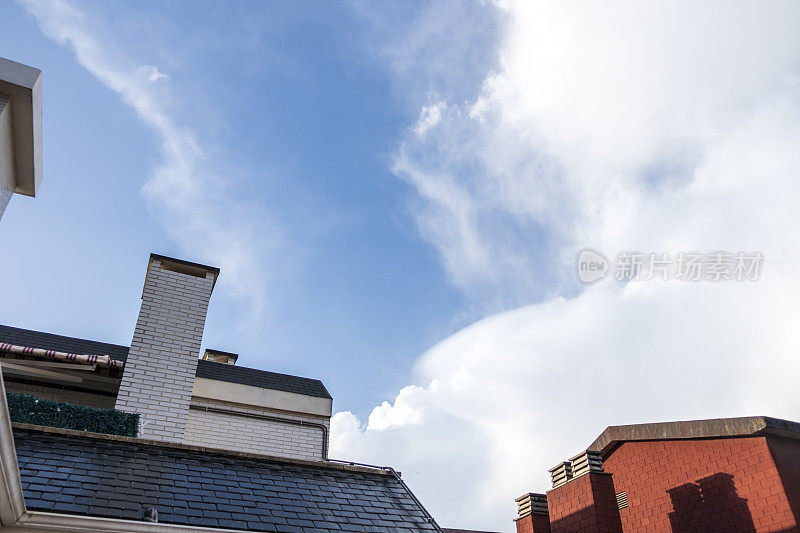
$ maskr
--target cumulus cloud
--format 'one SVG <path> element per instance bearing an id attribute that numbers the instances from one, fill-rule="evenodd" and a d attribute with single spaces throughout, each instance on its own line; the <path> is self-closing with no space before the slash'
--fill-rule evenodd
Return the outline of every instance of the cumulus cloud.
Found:
<path id="1" fill-rule="evenodd" d="M 170 78 L 153 65 L 137 67 L 135 62 L 112 44 L 101 40 L 94 29 L 99 26 L 85 14 L 63 0 L 21 0 L 21 4 L 32 14 L 45 35 L 73 51 L 78 62 L 107 87 L 119 94 L 123 101 L 134 109 L 141 120 L 159 137 L 162 158 L 143 186 L 142 193 L 167 232 L 187 255 L 223 267 L 225 274 L 220 282 L 234 297 L 247 304 L 251 321 L 262 312 L 267 288 L 263 274 L 266 249 L 279 244 L 278 230 L 264 213 L 230 194 L 229 181 L 216 170 L 222 165 L 208 155 L 211 151 L 198 138 L 197 133 L 179 123 L 171 113 L 167 103 L 171 96 L 169 87 L 160 82 L 167 82 Z"/>
<path id="2" fill-rule="evenodd" d="M 508 311 L 483 319 L 437 344 L 418 359 L 417 386 L 403 389 L 394 401 L 377 406 L 365 424 L 345 412 L 336 415 L 333 426 L 332 454 L 397 465 L 442 525 L 512 531 L 515 495 L 548 489 L 546 469 L 585 448 L 608 425 L 661 420 L 763 414 L 798 419 L 800 398 L 790 377 L 799 372 L 797 326 L 800 291 L 795 280 L 800 242 L 795 205 L 800 189 L 800 88 L 800 12 L 794 3 L 576 3 L 508 2 L 497 8 L 505 11 L 496 68 L 486 73 L 482 89 L 467 102 L 449 101 L 441 90 L 441 114 L 423 136 L 411 129 L 395 153 L 393 169 L 418 195 L 411 212 L 423 238 L 436 249 L 453 283 L 476 301 L 499 297 Z M 576 283 L 574 258 L 582 247 L 594 247 L 612 258 L 617 252 L 760 251 L 766 256 L 762 276 L 757 282 L 601 282 L 587 289 Z"/>

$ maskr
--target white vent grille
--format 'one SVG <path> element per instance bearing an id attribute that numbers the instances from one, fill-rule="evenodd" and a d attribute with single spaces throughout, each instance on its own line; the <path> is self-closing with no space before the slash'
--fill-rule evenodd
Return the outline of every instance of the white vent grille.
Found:
<path id="1" fill-rule="evenodd" d="M 617 494 L 616 493 L 616 498 L 619 510 L 624 509 L 628 507 L 629 506 L 628 502 L 627 493 L 624 491 Z"/>

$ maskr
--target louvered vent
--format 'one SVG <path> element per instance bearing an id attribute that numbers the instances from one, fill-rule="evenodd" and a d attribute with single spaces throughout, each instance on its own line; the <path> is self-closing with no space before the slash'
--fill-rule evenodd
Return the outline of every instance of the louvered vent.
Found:
<path id="1" fill-rule="evenodd" d="M 617 494 L 616 493 L 616 498 L 619 510 L 624 509 L 628 507 L 629 506 L 628 502 L 627 493 L 624 491 Z"/>
<path id="2" fill-rule="evenodd" d="M 522 518 L 523 517 L 532 514 L 548 514 L 547 499 L 545 494 L 528 493 L 516 499 L 518 507 L 518 517 Z"/>
<path id="3" fill-rule="evenodd" d="M 572 467 L 570 461 L 565 461 L 549 470 L 551 477 L 553 488 L 556 488 L 566 483 L 573 477 L 572 472 Z"/>
<path id="4" fill-rule="evenodd" d="M 577 477 L 591 472 L 598 473 L 604 472 L 602 465 L 603 463 L 601 454 L 599 452 L 587 450 L 570 459 L 572 474 L 573 477 Z"/>

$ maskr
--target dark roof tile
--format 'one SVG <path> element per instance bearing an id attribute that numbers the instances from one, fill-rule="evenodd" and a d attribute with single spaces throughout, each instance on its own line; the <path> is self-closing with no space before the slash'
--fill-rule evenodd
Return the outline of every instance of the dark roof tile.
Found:
<path id="1" fill-rule="evenodd" d="M 164 448 L 149 444 L 36 431 L 16 427 L 14 437 L 26 505 L 30 509 L 117 518 L 140 519 L 146 506 L 157 508 L 161 523 L 248 529 L 260 531 L 380 531 L 437 532 L 439 527 L 426 519 L 422 508 L 410 498 L 404 487 L 395 477 L 376 472 L 337 470 L 310 464 L 299 465 L 267 459 L 243 458 L 179 448 Z M 43 456 L 70 466 L 70 473 L 63 488 L 53 493 L 52 488 L 58 474 L 55 469 L 42 468 Z M 227 489 L 259 486 L 246 501 L 239 504 L 224 502 Z M 360 493 L 352 504 L 325 505 L 325 500 L 338 498 L 344 487 L 351 493 Z M 189 476 L 198 466 L 204 470 L 204 483 L 189 483 Z M 312 487 L 319 497 L 308 497 L 297 485 Z M 178 493 L 171 486 L 188 485 L 187 493 Z M 144 492 L 135 488 L 135 478 L 147 486 Z M 112 460 L 109 466 L 94 460 L 102 456 Z M 155 470 L 159 472 L 157 484 L 148 481 Z M 215 485 L 224 478 L 226 490 Z M 75 461 L 76 457 L 93 459 L 89 461 Z M 105 484 L 108 479 L 115 479 L 112 485 Z M 281 487 L 276 484 L 291 479 Z M 124 475 L 136 471 L 133 477 Z"/>

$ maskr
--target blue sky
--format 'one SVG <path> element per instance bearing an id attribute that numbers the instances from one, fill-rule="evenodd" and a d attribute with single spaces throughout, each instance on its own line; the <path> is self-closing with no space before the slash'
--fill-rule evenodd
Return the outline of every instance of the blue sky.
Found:
<path id="1" fill-rule="evenodd" d="M 547 490 L 547 469 L 579 452 L 608 425 L 765 414 L 800 421 L 800 396 L 797 392 L 800 246 L 796 201 L 800 191 L 800 4 L 793 2 L 548 2 L 536 0 L 399 2 L 140 2 L 133 4 L 52 0 L 0 4 L 0 54 L 44 71 L 44 182 L 38 199 L 14 197 L 2 220 L 0 243 L 14 255 L 1 261 L 1 323 L 120 343 L 130 342 L 148 253 L 156 252 L 220 266 L 223 271 L 211 303 L 204 344 L 240 353 L 240 364 L 322 378 L 335 398 L 330 455 L 395 466 L 443 526 L 511 531 L 516 495 Z M 577 282 L 575 257 L 586 247 L 604 253 L 759 252 L 765 261 L 757 282 L 600 281 L 588 287 Z"/>
<path id="2" fill-rule="evenodd" d="M 176 123 L 193 130 L 233 204 L 278 235 L 262 252 L 270 256 L 258 265 L 265 281 L 257 313 L 249 302 L 229 294 L 223 253 L 210 247 L 191 249 L 170 235 L 159 207 L 140 193 L 161 157 L 158 138 L 132 108 L 77 61 L 72 51 L 45 36 L 23 5 L 2 4 L 0 43 L 3 56 L 41 68 L 44 73 L 45 184 L 37 200 L 17 199 L 3 222 L 6 245 L 41 259 L 3 264 L 3 275 L 20 281 L 7 289 L 7 303 L 0 311 L 0 321 L 12 325 L 120 343 L 129 342 L 137 312 L 147 255 L 151 251 L 223 266 L 221 283 L 213 298 L 203 344 L 241 353 L 241 364 L 323 378 L 336 399 L 336 408 L 363 412 L 407 383 L 414 358 L 453 329 L 468 301 L 450 285 L 431 248 L 419 237 L 408 211 L 410 188 L 391 173 L 390 154 L 418 113 L 380 62 L 373 21 L 355 5 L 326 3 L 294 4 L 149 3 L 133 9 L 120 4 L 76 3 L 93 35 L 120 65 L 153 65 L 167 77 L 151 83 Z M 399 17 L 392 23 L 409 24 L 416 8 L 400 3 L 386 8 Z M 215 223 L 226 224 L 225 212 Z"/>

